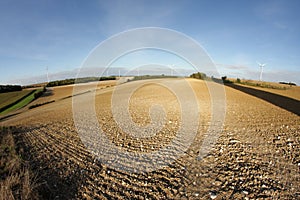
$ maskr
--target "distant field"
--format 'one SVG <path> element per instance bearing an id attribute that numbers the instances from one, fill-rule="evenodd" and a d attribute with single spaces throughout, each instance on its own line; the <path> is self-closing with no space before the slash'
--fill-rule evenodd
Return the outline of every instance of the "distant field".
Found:
<path id="1" fill-rule="evenodd" d="M 245 87 L 253 88 L 264 91 L 280 95 L 284 96 L 298 100 L 300 100 L 300 86 L 289 86 L 287 85 L 282 87 L 286 87 L 286 89 L 281 89 L 267 88 L 255 87 L 257 86 L 242 85 Z M 274 84 L 276 84 L 275 82 Z"/>
<path id="2" fill-rule="evenodd" d="M 272 82 L 259 81 L 255 80 L 240 80 L 240 82 L 237 82 L 237 79 L 229 78 L 228 80 L 233 82 L 234 84 L 241 85 L 241 86 L 255 89 L 272 93 L 284 96 L 298 100 L 300 100 L 300 86 L 296 86 L 286 85 L 278 83 Z"/>
<path id="3" fill-rule="evenodd" d="M 63 85 L 65 86 L 48 87 L 48 91 L 47 91 L 45 96 L 43 96 L 35 101 L 35 103 L 44 104 L 42 103 L 53 101 L 57 101 L 64 98 L 71 97 L 73 94 L 73 89 L 74 85 Z M 91 89 L 91 85 L 97 85 L 97 90 L 98 90 L 117 85 L 115 80 L 110 80 L 108 81 L 102 81 L 96 82 L 82 83 L 77 85 L 77 87 L 81 88 L 82 92 L 86 92 Z"/>
<path id="4" fill-rule="evenodd" d="M 35 99 L 35 96 L 34 95 L 42 90 L 43 89 L 39 89 L 32 92 L 32 90 L 28 90 L 26 94 L 19 98 L 14 101 L 10 101 L 10 103 L 13 103 L 25 96 L 29 94 L 30 93 L 31 93 L 30 95 L 13 105 L 1 112 L 0 113 L 2 115 L 6 114 L 17 109 L 21 108 L 25 106 L 31 102 Z M 4 93 L 7 94 L 9 96 L 11 95 L 8 93 Z M 8 103 L 7 105 L 9 105 Z"/>
<path id="5" fill-rule="evenodd" d="M 250 80 L 240 79 L 240 82 L 236 81 L 238 80 L 233 78 L 228 78 L 228 80 L 233 82 L 236 83 L 244 85 L 256 87 L 261 88 L 265 88 L 281 90 L 285 90 L 290 88 L 291 86 L 278 83 L 272 82 L 261 81 L 255 80 Z"/>
<path id="6" fill-rule="evenodd" d="M 8 105 L 13 103 L 32 92 L 32 90 L 22 90 L 24 91 L 19 91 L 3 93 L 0 93 L 0 109 Z"/>

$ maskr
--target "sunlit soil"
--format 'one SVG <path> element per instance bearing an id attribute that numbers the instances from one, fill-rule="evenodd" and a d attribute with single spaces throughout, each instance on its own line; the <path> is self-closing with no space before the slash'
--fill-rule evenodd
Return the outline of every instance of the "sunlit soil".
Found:
<path id="1" fill-rule="evenodd" d="M 200 114 L 198 132 L 193 143 L 183 156 L 168 166 L 152 172 L 138 174 L 117 170 L 100 162 L 87 149 L 79 138 L 73 121 L 72 106 L 72 98 L 61 99 L 70 94 L 72 90 L 68 87 L 55 90 L 53 95 L 46 98 L 60 99 L 53 103 L 36 108 L 10 118 L 0 124 L 18 126 L 17 139 L 23 148 L 23 152 L 30 161 L 30 165 L 37 174 L 41 183 L 39 187 L 40 195 L 45 198 L 112 199 L 171 199 L 175 198 L 182 199 L 242 199 L 273 198 L 292 199 L 300 198 L 300 147 L 300 117 L 296 115 L 257 98 L 233 89 L 226 87 L 226 115 L 224 128 L 217 141 L 208 155 L 204 159 L 198 160 L 199 150 L 205 134 L 209 126 L 211 117 L 211 103 L 206 84 L 202 81 L 192 79 L 188 80 L 197 97 Z M 97 118 L 101 127 L 106 133 L 108 138 L 117 146 L 125 151 L 140 153 L 155 151 L 168 144 L 175 136 L 180 126 L 180 110 L 179 103 L 174 94 L 164 87 L 154 83 L 139 88 L 132 96 L 129 103 L 129 111 L 134 122 L 143 127 L 150 123 L 149 111 L 152 102 L 162 105 L 166 113 L 166 122 L 163 129 L 153 137 L 137 140 L 118 128 L 111 111 L 111 100 L 113 87 L 96 90 L 96 106 Z M 107 156 L 116 156 L 112 154 Z"/>

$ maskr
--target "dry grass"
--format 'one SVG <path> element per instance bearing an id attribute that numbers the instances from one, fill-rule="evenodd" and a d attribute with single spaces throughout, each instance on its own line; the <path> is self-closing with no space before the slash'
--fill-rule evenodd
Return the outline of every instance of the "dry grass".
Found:
<path id="1" fill-rule="evenodd" d="M 248 86 L 252 86 L 260 88 L 267 88 L 281 90 L 285 90 L 289 88 L 290 86 L 277 83 L 273 82 L 269 82 L 263 81 L 253 80 L 241 79 L 239 83 L 239 84 L 248 85 Z M 238 83 L 237 80 L 237 79 L 236 79 L 231 78 L 227 79 L 235 83 Z"/>
<path id="2" fill-rule="evenodd" d="M 284 85 L 279 83 L 262 81 L 254 80 L 247 80 L 243 79 L 239 80 L 242 82 L 238 83 L 237 84 L 237 79 L 230 78 L 227 80 L 229 80 L 236 84 L 241 85 L 245 87 L 253 88 L 255 89 L 273 93 L 276 94 L 284 96 L 298 100 L 300 100 L 300 86 Z"/>
<path id="3" fill-rule="evenodd" d="M 0 182 L 0 200 L 21 199 L 37 199 L 37 196 L 34 190 L 37 185 L 34 176 L 30 171 L 28 167 L 25 165 L 20 157 L 17 153 L 15 147 L 14 139 L 12 133 L 10 129 L 1 127 L 1 135 L 0 140 L 1 138 L 0 149 L 0 173 L 1 177 Z"/>
<path id="4" fill-rule="evenodd" d="M 284 96 L 298 100 L 300 100 L 300 86 L 283 86 L 287 88 L 286 89 L 282 89 L 266 88 L 257 87 L 253 86 L 244 85 L 242 86 L 253 88 L 264 91 L 280 95 Z"/>

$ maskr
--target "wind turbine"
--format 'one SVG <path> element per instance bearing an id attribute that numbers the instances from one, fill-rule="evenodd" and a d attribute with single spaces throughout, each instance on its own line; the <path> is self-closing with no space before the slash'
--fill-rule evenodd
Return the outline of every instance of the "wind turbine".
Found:
<path id="1" fill-rule="evenodd" d="M 49 84 L 49 77 L 48 66 L 46 67 L 47 75 L 47 81 Z"/>
<path id="2" fill-rule="evenodd" d="M 262 81 L 262 77 L 263 69 L 266 65 L 266 63 L 262 64 L 258 62 L 257 63 L 261 69 L 260 76 L 260 81 Z"/>
<path id="3" fill-rule="evenodd" d="M 171 66 L 171 76 L 173 76 L 173 69 L 175 65 L 173 63 Z"/>

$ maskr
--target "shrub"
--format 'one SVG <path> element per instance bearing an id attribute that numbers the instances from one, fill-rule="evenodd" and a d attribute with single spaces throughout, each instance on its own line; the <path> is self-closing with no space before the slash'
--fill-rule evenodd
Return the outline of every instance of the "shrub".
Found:
<path id="1" fill-rule="evenodd" d="M 224 84 L 225 83 L 232 83 L 232 81 L 228 80 L 227 77 L 228 76 L 225 76 L 221 77 L 221 78 Z"/>
<path id="2" fill-rule="evenodd" d="M 44 91 L 45 90 L 40 90 L 42 91 L 39 91 L 35 93 L 34 94 L 34 99 L 36 99 L 43 95 Z"/>
<path id="3" fill-rule="evenodd" d="M 55 102 L 55 100 L 51 100 L 53 101 L 43 102 L 45 103 L 35 104 L 30 106 L 29 109 L 31 109 L 44 105 Z"/>
<path id="4" fill-rule="evenodd" d="M 45 86 L 49 87 L 53 87 L 57 86 L 68 85 L 78 83 L 83 83 L 95 81 L 99 81 L 112 80 L 116 80 L 116 78 L 115 76 L 111 76 L 109 77 L 87 77 L 74 79 L 73 77 L 73 79 L 69 79 L 53 81 L 50 82 Z"/>
<path id="5" fill-rule="evenodd" d="M 197 72 L 199 73 L 194 73 L 190 75 L 190 78 L 194 78 L 203 80 L 207 78 L 205 77 L 207 77 L 205 73 Z"/>
<path id="6" fill-rule="evenodd" d="M 17 91 L 21 91 L 22 89 L 23 88 L 19 85 L 0 85 L 0 93 L 9 92 Z"/>

